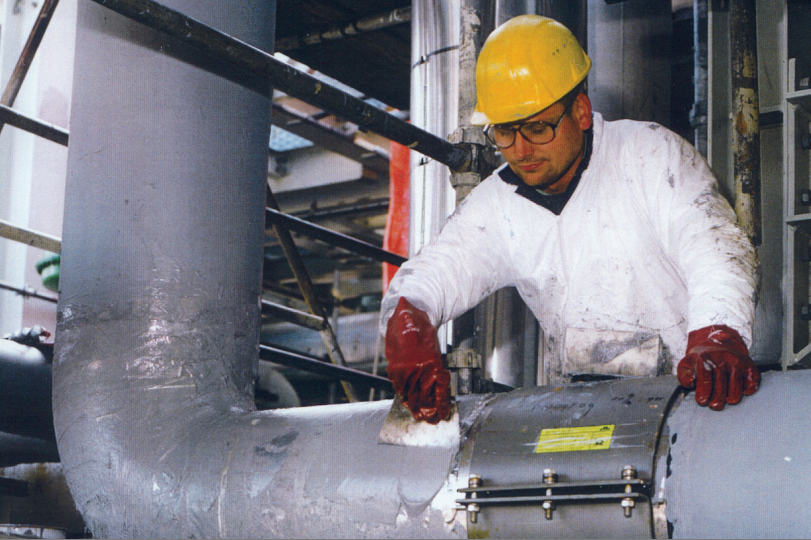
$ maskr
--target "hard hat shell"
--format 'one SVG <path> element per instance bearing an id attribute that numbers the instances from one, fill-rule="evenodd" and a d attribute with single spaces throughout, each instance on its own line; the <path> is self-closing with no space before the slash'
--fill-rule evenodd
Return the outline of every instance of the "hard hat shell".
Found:
<path id="1" fill-rule="evenodd" d="M 499 124 L 517 121 L 534 115 L 558 101 L 585 79 L 591 67 L 591 61 L 571 32 L 563 25 L 552 19 L 536 15 L 522 15 L 508 21 L 496 29 L 487 39 L 478 58 L 476 71 L 477 103 L 470 121 L 472 125 Z"/>

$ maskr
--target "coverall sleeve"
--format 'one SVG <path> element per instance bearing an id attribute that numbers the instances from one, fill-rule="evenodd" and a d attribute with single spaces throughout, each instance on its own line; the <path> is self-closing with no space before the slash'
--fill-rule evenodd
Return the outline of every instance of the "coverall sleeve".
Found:
<path id="1" fill-rule="evenodd" d="M 402 266 L 395 275 L 381 304 L 380 332 L 385 335 L 386 325 L 394 310 L 400 297 L 405 297 L 416 307 L 427 313 L 433 325 L 438 326 L 467 311 L 493 292 L 510 284 L 512 272 L 505 241 L 501 233 L 502 229 L 498 199 L 492 177 L 473 190 L 448 219 L 438 236 Z"/>
<path id="2" fill-rule="evenodd" d="M 727 325 L 737 330 L 751 347 L 757 287 L 757 263 L 755 249 L 737 224 L 736 215 L 727 200 L 719 191 L 718 183 L 704 159 L 692 145 L 674 133 L 659 127 L 658 138 L 643 133 L 638 140 L 641 150 L 638 155 L 643 162 L 639 169 L 645 176 L 654 173 L 654 178 L 647 178 L 644 183 L 648 191 L 646 195 L 653 213 L 653 220 L 665 248 L 685 283 L 688 293 L 688 332 L 711 325 Z"/>

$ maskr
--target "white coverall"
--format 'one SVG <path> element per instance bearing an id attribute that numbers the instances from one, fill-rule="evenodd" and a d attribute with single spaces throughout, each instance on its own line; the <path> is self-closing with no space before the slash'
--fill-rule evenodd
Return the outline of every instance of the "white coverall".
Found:
<path id="1" fill-rule="evenodd" d="M 673 370 L 685 352 L 688 332 L 717 323 L 736 329 L 751 347 L 757 281 L 755 250 L 737 225 L 734 211 L 719 192 L 718 185 L 702 156 L 686 141 L 658 124 L 624 120 L 609 123 L 594 113 L 592 156 L 572 195 L 559 216 L 515 193 L 517 187 L 502 180 L 496 172 L 475 188 L 449 218 L 438 237 L 402 266 L 392 281 L 381 307 L 381 329 L 383 333 L 401 295 L 427 313 L 433 325 L 442 324 L 470 309 L 494 291 L 513 285 L 541 324 L 545 338 L 544 359 L 550 381 L 561 380 L 561 355 L 567 328 L 625 331 L 661 336 L 669 358 L 664 365 Z"/>

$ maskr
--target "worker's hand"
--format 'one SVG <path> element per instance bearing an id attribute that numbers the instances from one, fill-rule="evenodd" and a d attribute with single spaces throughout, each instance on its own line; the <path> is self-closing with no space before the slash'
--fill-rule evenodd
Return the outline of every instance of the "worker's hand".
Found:
<path id="1" fill-rule="evenodd" d="M 720 412 L 724 407 L 725 403 L 736 404 L 740 402 L 743 395 L 751 395 L 757 390 L 760 379 L 759 371 L 750 357 L 746 346 L 737 331 L 724 325 L 713 325 L 688 333 L 687 353 L 677 366 L 677 374 L 680 384 L 689 389 L 695 388 L 695 399 L 698 404 Z"/>
<path id="2" fill-rule="evenodd" d="M 388 323 L 386 337 L 386 357 L 388 361 L 388 377 L 392 382 L 395 390 L 401 397 L 404 405 L 409 409 L 416 420 L 425 420 L 433 425 L 450 417 L 450 374 L 443 366 L 436 330 L 425 313 L 412 305 L 406 299 L 401 297 L 394 313 Z"/>

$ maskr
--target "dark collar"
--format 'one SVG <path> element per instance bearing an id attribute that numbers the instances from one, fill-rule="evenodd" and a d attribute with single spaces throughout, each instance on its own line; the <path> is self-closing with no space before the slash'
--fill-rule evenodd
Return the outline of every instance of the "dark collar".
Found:
<path id="1" fill-rule="evenodd" d="M 584 156 L 577 168 L 574 175 L 565 192 L 554 195 L 546 195 L 539 192 L 539 191 L 523 182 L 513 170 L 508 165 L 504 167 L 498 172 L 498 176 L 506 183 L 517 186 L 516 193 L 537 204 L 547 209 L 556 215 L 560 214 L 577 187 L 583 173 L 586 169 L 589 163 L 592 152 L 593 136 L 593 129 L 590 128 L 586 131 Z"/>

